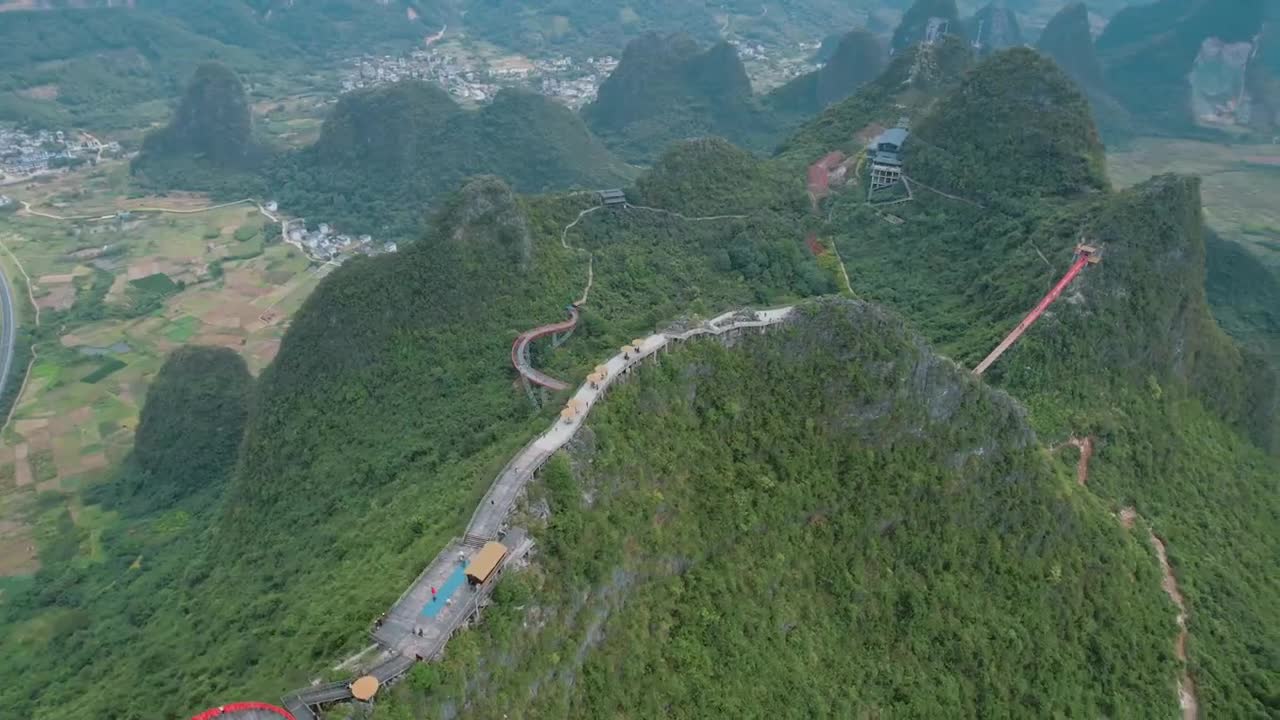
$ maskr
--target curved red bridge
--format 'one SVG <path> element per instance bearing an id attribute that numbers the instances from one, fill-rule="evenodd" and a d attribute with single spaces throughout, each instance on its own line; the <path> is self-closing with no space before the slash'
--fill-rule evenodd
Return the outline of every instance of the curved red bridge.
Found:
<path id="1" fill-rule="evenodd" d="M 283 708 L 271 704 L 256 702 L 239 702 L 213 708 L 195 716 L 190 720 L 212 720 L 219 718 L 226 720 L 296 720 L 294 715 Z"/>
<path id="2" fill-rule="evenodd" d="M 511 352 L 511 364 L 525 380 L 535 385 L 557 391 L 568 389 L 570 385 L 560 380 L 551 377 L 533 368 L 530 363 L 528 349 L 529 344 L 535 340 L 573 330 L 577 325 L 579 318 L 579 308 L 575 304 L 567 306 L 569 317 L 564 321 L 537 327 L 522 333 L 514 341 Z"/>

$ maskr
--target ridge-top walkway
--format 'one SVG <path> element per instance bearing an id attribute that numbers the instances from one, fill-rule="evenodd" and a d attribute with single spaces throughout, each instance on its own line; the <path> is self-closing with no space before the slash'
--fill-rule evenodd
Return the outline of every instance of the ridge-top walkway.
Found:
<path id="1" fill-rule="evenodd" d="M 507 528 L 507 520 L 535 472 L 558 450 L 565 446 L 582 426 L 591 409 L 615 382 L 629 374 L 632 369 L 674 343 L 701 336 L 718 336 L 769 327 L 783 322 L 795 308 L 790 306 L 760 311 L 732 310 L 687 330 L 656 333 L 635 341 L 603 364 L 608 371 L 603 380 L 581 384 L 570 403 L 579 409 L 570 416 L 562 416 L 514 456 L 495 479 L 475 510 L 463 537 L 448 543 L 380 620 L 372 635 L 384 649 L 382 662 L 369 672 L 384 685 L 408 671 L 416 661 L 438 659 L 450 637 L 485 605 L 502 568 L 480 587 L 467 584 L 464 570 L 473 555 L 489 540 L 501 540 L 511 550 L 502 564 L 523 556 L 533 544 L 522 528 Z M 301 689 L 284 698 L 284 706 L 299 720 L 314 720 L 313 707 L 352 698 L 349 680 Z M 577 323 L 575 308 L 568 323 Z"/>

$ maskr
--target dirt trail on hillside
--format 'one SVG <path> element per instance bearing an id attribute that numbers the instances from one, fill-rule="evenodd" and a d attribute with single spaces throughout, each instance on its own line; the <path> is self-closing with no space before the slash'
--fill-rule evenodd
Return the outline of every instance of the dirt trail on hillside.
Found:
<path id="1" fill-rule="evenodd" d="M 1077 482 L 1080 487 L 1086 487 L 1088 478 L 1088 465 L 1093 453 L 1093 449 L 1092 438 L 1086 436 L 1083 438 L 1072 437 L 1067 443 L 1079 449 L 1080 455 L 1077 466 Z"/>
<path id="2" fill-rule="evenodd" d="M 1178 609 L 1176 620 L 1179 631 L 1175 644 L 1175 655 L 1183 666 L 1177 685 L 1178 698 L 1183 720 L 1198 720 L 1198 703 L 1195 684 L 1187 667 L 1187 642 L 1189 635 L 1185 599 L 1181 592 L 1169 561 L 1166 544 L 1148 525 L 1148 534 L 1162 571 L 1162 588 Z M 1077 465 L 1077 484 L 1082 487 L 1087 487 L 1089 463 L 1093 453 L 1092 437 L 1072 437 L 1065 443 L 1080 449 L 1080 455 Z M 1132 529 L 1140 517 L 1133 507 L 1121 508 L 1118 518 L 1123 528 Z"/>
<path id="3" fill-rule="evenodd" d="M 1198 705 L 1194 683 L 1186 667 L 1187 659 L 1186 647 L 1188 636 L 1186 607 L 1185 601 L 1169 563 L 1165 542 L 1149 529 L 1149 538 L 1156 552 L 1163 573 L 1162 586 L 1165 592 L 1178 608 L 1176 619 L 1179 631 L 1175 646 L 1175 654 L 1184 667 L 1178 682 L 1179 704 L 1181 708 L 1183 720 L 1196 720 L 1198 713 Z"/>

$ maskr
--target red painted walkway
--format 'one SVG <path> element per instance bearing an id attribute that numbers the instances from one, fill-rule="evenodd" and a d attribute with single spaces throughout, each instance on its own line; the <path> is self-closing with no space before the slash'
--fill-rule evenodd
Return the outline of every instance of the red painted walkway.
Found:
<path id="1" fill-rule="evenodd" d="M 513 343 L 511 354 L 512 365 L 523 378 L 536 385 L 557 391 L 568 389 L 570 385 L 532 368 L 529 360 L 528 347 L 531 342 L 548 336 L 570 331 L 575 328 L 579 318 L 579 309 L 571 304 L 568 308 L 570 318 L 561 322 L 540 326 L 520 334 Z"/>

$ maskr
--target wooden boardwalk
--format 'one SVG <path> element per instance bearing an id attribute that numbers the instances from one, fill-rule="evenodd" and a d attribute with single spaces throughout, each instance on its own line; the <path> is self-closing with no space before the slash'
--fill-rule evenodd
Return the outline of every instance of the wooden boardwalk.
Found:
<path id="1" fill-rule="evenodd" d="M 616 383 L 644 361 L 657 358 L 659 352 L 674 343 L 697 337 L 734 334 L 756 329 L 760 331 L 785 321 L 795 308 L 787 307 L 759 311 L 741 310 L 727 312 L 711 320 L 679 332 L 656 333 L 637 342 L 638 352 L 620 352 L 604 363 L 609 372 L 602 383 L 584 383 L 573 396 L 581 410 L 569 420 L 557 418 L 550 428 L 526 445 L 498 474 L 473 514 L 464 537 L 453 540 L 432 560 L 380 621 L 372 635 L 383 648 L 382 662 L 371 671 L 384 684 L 407 672 L 415 661 L 438 659 L 450 637 L 483 609 L 502 569 L 481 587 L 472 588 L 461 576 L 466 563 L 485 541 L 500 540 L 511 549 L 504 564 L 525 555 L 533 543 L 522 528 L 507 528 L 508 519 L 531 479 L 547 460 L 573 438 L 598 400 Z M 352 698 L 348 681 L 296 690 L 284 699 L 285 706 L 300 720 L 312 720 L 314 707 Z"/>

